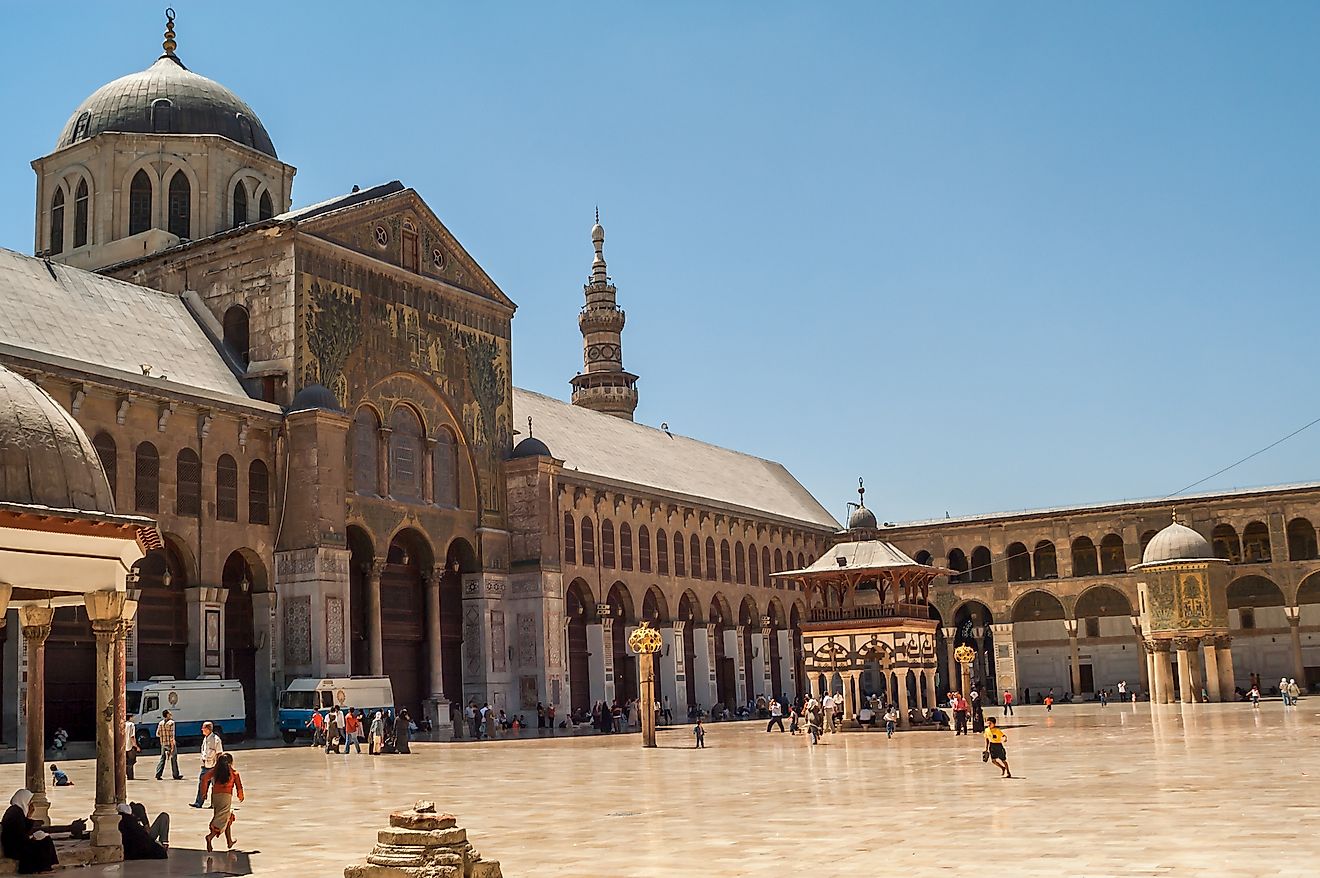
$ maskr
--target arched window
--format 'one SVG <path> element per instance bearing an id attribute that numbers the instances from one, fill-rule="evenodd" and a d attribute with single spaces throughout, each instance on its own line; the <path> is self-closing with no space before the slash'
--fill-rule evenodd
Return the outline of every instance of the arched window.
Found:
<path id="1" fill-rule="evenodd" d="M 973 551 L 971 557 L 971 568 L 969 572 L 971 582 L 991 582 L 993 573 L 992 566 L 992 557 L 989 549 L 984 546 L 978 546 Z"/>
<path id="2" fill-rule="evenodd" d="M 423 432 L 420 420 L 413 409 L 405 405 L 398 405 L 391 414 L 389 442 L 390 451 L 389 482 L 390 497 L 406 501 L 421 501 L 423 494 Z"/>
<path id="3" fill-rule="evenodd" d="M 613 569 L 616 563 L 615 550 L 615 531 L 612 521 L 605 519 L 600 523 L 601 562 L 603 568 Z"/>
<path id="4" fill-rule="evenodd" d="M 188 177 L 182 170 L 177 170 L 170 179 L 168 194 L 167 228 L 169 232 L 183 239 L 191 238 L 191 189 Z"/>
<path id="5" fill-rule="evenodd" d="M 1034 578 L 1039 579 L 1053 579 L 1058 578 L 1057 556 L 1054 544 L 1048 540 L 1042 540 L 1036 544 L 1033 555 Z"/>
<path id="6" fill-rule="evenodd" d="M 217 460 L 216 475 L 216 519 L 227 521 L 236 521 L 238 516 L 238 471 L 235 459 L 230 455 L 224 454 Z"/>
<path id="7" fill-rule="evenodd" d="M 258 220 L 264 220 L 272 218 L 274 214 L 272 201 L 268 192 L 263 192 L 260 197 L 259 201 Z"/>
<path id="8" fill-rule="evenodd" d="M 1122 537 L 1117 534 L 1109 534 L 1104 537 L 1100 545 L 1100 558 L 1101 572 L 1106 574 L 1126 572 L 1126 564 L 1124 543 Z"/>
<path id="9" fill-rule="evenodd" d="M 150 110 L 153 133 L 171 133 L 171 118 L 172 102 L 168 99 L 161 98 L 153 101 Z"/>
<path id="10" fill-rule="evenodd" d="M 715 544 L 713 538 L 707 537 L 705 545 L 705 554 L 706 580 L 715 581 L 717 576 L 716 563 Z M 725 556 L 727 559 L 727 552 Z"/>
<path id="11" fill-rule="evenodd" d="M 633 569 L 633 550 L 631 529 L 628 523 L 624 522 L 619 525 L 619 550 L 620 566 L 623 571 L 630 571 Z"/>
<path id="12" fill-rule="evenodd" d="M 1027 580 L 1031 578 L 1031 557 L 1023 543 L 1019 542 L 1014 542 L 1006 548 L 1007 568 L 1007 579 L 1011 582 Z"/>
<path id="13" fill-rule="evenodd" d="M 720 578 L 722 582 L 728 583 L 732 581 L 731 558 L 730 546 L 727 540 L 722 540 L 720 546 Z M 710 550 L 713 546 L 713 540 L 708 539 L 708 553 L 713 554 Z"/>
<path id="14" fill-rule="evenodd" d="M 54 254 L 62 253 L 64 249 L 65 197 L 63 188 L 57 187 L 52 203 L 50 223 L 50 252 Z"/>
<path id="15" fill-rule="evenodd" d="M 797 569 L 804 569 L 806 566 L 806 560 L 804 554 L 801 552 L 797 552 Z"/>
<path id="16" fill-rule="evenodd" d="M 575 521 L 571 512 L 565 512 L 563 518 L 564 563 L 571 564 L 577 564 Z"/>
<path id="17" fill-rule="evenodd" d="M 352 429 L 352 459 L 353 489 L 356 494 L 377 494 L 379 490 L 379 462 L 378 449 L 380 426 L 375 411 L 364 405 L 356 413 Z"/>
<path id="18" fill-rule="evenodd" d="M 658 575 L 669 575 L 669 550 L 668 537 L 666 533 L 663 529 L 658 529 L 656 533 L 656 542 L 655 546 L 656 554 L 656 570 Z"/>
<path id="19" fill-rule="evenodd" d="M 81 179 L 75 193 L 74 218 L 74 248 L 85 246 L 88 241 L 89 203 L 89 192 L 87 183 L 85 179 Z"/>
<path id="20" fill-rule="evenodd" d="M 1272 554 L 1269 533 L 1265 523 L 1256 521 L 1248 524 L 1244 530 L 1242 538 L 1243 560 L 1247 563 L 1265 563 L 1272 561 Z"/>
<path id="21" fill-rule="evenodd" d="M 965 552 L 959 548 L 952 548 L 947 555 L 947 566 L 956 572 L 948 578 L 950 583 L 965 583 L 969 581 L 968 574 L 969 565 Z"/>
<path id="22" fill-rule="evenodd" d="M 1096 548 L 1090 537 L 1082 536 L 1074 540 L 1071 547 L 1073 566 L 1072 575 L 1076 577 L 1098 575 L 1099 571 L 1098 558 Z"/>
<path id="23" fill-rule="evenodd" d="M 240 305 L 233 305 L 224 312 L 222 324 L 224 341 L 237 356 L 241 364 L 245 366 L 249 364 L 249 315 L 247 309 Z"/>
<path id="24" fill-rule="evenodd" d="M 702 564 L 701 543 L 697 534 L 691 534 L 689 542 L 689 572 L 691 577 L 699 580 L 702 576 Z"/>
<path id="25" fill-rule="evenodd" d="M 593 524 L 589 518 L 584 517 L 581 521 L 581 550 L 582 566 L 595 566 L 596 561 L 595 554 L 595 544 Z"/>
<path id="26" fill-rule="evenodd" d="M 675 532 L 673 536 L 673 548 L 674 576 L 686 576 L 685 547 L 684 540 L 680 533 Z"/>
<path id="27" fill-rule="evenodd" d="M 404 220 L 400 233 L 401 257 L 401 265 L 405 269 L 417 272 L 419 263 L 419 255 L 418 236 L 411 222 Z"/>
<path id="28" fill-rule="evenodd" d="M 638 568 L 640 572 L 648 573 L 652 570 L 651 557 L 651 546 L 649 529 L 644 525 L 638 527 L 637 540 L 637 546 Z"/>
<path id="29" fill-rule="evenodd" d="M 772 574 L 770 550 L 768 546 L 762 548 L 762 574 L 763 580 L 762 585 L 767 588 L 772 587 L 771 572 Z"/>
<path id="30" fill-rule="evenodd" d="M 241 179 L 235 183 L 232 200 L 231 223 L 232 227 L 236 228 L 248 222 L 248 193 L 246 185 Z"/>
<path id="31" fill-rule="evenodd" d="M 150 229 L 152 225 L 152 205 L 153 197 L 152 184 L 147 172 L 143 169 L 135 173 L 130 186 L 129 209 L 129 223 L 128 232 L 130 236 Z"/>
<path id="32" fill-rule="evenodd" d="M 107 433 L 100 431 L 93 440 L 93 446 L 105 472 L 110 488 L 112 497 L 117 497 L 117 446 L 114 439 Z"/>
<path id="33" fill-rule="evenodd" d="M 1230 524 L 1218 524 L 1212 531 L 1212 544 L 1215 557 L 1235 563 L 1241 563 L 1241 545 L 1235 528 Z"/>
<path id="34" fill-rule="evenodd" d="M 448 429 L 442 428 L 437 432 L 433 458 L 434 482 L 434 498 L 437 505 L 447 508 L 457 508 L 459 504 L 458 446 L 454 436 Z"/>
<path id="35" fill-rule="evenodd" d="M 782 556 L 781 548 L 776 548 L 774 552 L 773 561 L 774 566 L 773 568 L 773 572 L 780 572 L 784 570 Z"/>
<path id="36" fill-rule="evenodd" d="M 1317 558 L 1317 541 L 1316 530 L 1309 520 L 1304 518 L 1295 518 L 1287 524 L 1287 538 L 1289 550 L 1289 559 L 1293 561 L 1311 560 Z"/>
<path id="37" fill-rule="evenodd" d="M 135 510 L 140 512 L 157 513 L 159 509 L 159 482 L 160 466 L 159 455 L 153 444 L 144 441 L 135 448 Z"/>
<path id="38" fill-rule="evenodd" d="M 79 140 L 86 138 L 89 127 L 91 111 L 83 111 L 79 116 L 76 122 L 73 134 L 69 142 L 73 143 Z"/>
<path id="39" fill-rule="evenodd" d="M 268 469 L 264 461 L 258 459 L 252 461 L 249 467 L 248 484 L 248 523 L 266 525 L 270 523 L 270 498 Z"/>
<path id="40" fill-rule="evenodd" d="M 201 461 L 196 452 L 189 448 L 184 448 L 178 454 L 176 460 L 176 514 L 180 516 L 199 517 L 201 509 Z"/>
<path id="41" fill-rule="evenodd" d="M 735 542 L 734 555 L 735 581 L 739 584 L 746 584 L 746 563 L 745 550 L 741 541 Z"/>

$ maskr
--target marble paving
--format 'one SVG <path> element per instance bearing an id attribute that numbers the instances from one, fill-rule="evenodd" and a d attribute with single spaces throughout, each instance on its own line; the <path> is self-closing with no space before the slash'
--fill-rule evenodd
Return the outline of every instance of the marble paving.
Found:
<path id="1" fill-rule="evenodd" d="M 641 751 L 637 736 L 510 740 L 489 743 L 419 744 L 411 757 L 332 756 L 306 746 L 243 750 L 235 756 L 249 794 L 235 827 L 241 854 L 206 857 L 199 851 L 208 813 L 187 808 L 195 783 L 150 780 L 154 760 L 142 760 L 130 796 L 174 815 L 174 849 L 169 864 L 137 863 L 74 874 L 124 876 L 278 875 L 329 878 L 368 853 L 390 810 L 429 797 L 456 814 L 484 856 L 500 860 L 506 876 L 771 876 L 956 875 L 1011 876 L 1298 876 L 1318 874 L 1320 843 L 1312 831 L 1320 819 L 1320 697 L 1286 710 L 1280 703 L 1197 705 L 1024 708 L 1007 720 L 1012 781 L 981 762 L 979 740 L 935 732 L 838 734 L 819 747 L 751 723 L 711 725 L 705 751 L 693 750 L 687 728 L 662 731 L 659 750 Z M 54 820 L 89 813 L 93 783 L 91 761 L 62 763 L 77 786 L 52 791 Z M 22 766 L 0 766 L 0 787 L 17 788 Z M 185 773 L 195 776 L 196 756 L 188 755 Z"/>

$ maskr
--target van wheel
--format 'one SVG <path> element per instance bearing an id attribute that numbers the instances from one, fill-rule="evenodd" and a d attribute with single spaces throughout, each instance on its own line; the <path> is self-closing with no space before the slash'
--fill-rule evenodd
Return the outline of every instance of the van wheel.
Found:
<path id="1" fill-rule="evenodd" d="M 295 743 L 297 739 L 297 734 L 292 731 L 283 731 L 282 736 L 284 743 L 291 745 Z"/>

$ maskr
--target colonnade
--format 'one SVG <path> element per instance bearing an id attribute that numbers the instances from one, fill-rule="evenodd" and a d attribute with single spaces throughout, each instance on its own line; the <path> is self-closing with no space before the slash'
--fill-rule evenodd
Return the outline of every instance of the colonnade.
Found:
<path id="1" fill-rule="evenodd" d="M 1214 702 L 1232 700 L 1234 691 L 1234 674 L 1230 635 L 1206 635 L 1198 637 L 1151 638 L 1142 642 L 1148 677 L 1151 683 L 1151 697 L 1155 703 L 1195 703 L 1199 701 L 1199 690 L 1204 686 L 1207 701 Z M 1178 674 L 1175 684 L 1172 661 L 1176 661 Z"/>
<path id="2" fill-rule="evenodd" d="M 899 712 L 899 727 L 909 727 L 908 712 L 911 707 L 931 709 L 938 703 L 936 668 L 902 668 L 893 670 L 885 669 L 880 671 L 884 683 L 886 703 L 897 705 Z M 834 691 L 835 695 L 842 694 L 844 703 L 844 721 L 849 722 L 855 719 L 865 694 L 862 683 L 865 670 L 809 670 L 807 674 L 808 694 L 818 699 L 824 696 L 828 687 L 822 684 L 821 677 L 831 679 L 836 674 L 843 680 L 842 692 Z M 916 691 L 910 694 L 907 683 L 909 673 L 915 675 Z"/>

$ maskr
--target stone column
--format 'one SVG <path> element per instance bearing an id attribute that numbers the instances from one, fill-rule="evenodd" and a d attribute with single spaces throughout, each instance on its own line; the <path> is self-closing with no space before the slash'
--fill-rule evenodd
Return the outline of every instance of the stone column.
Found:
<path id="1" fill-rule="evenodd" d="M 1306 680 L 1306 671 L 1303 656 L 1300 635 L 1300 606 L 1285 607 L 1290 631 L 1291 654 L 1293 669 L 1292 678 L 1298 680 L 1301 688 L 1305 690 L 1307 685 Z"/>
<path id="2" fill-rule="evenodd" d="M 49 800 L 46 794 L 46 772 L 44 759 L 45 737 L 45 643 L 51 632 L 54 609 L 24 605 L 17 612 L 27 652 L 25 787 L 33 793 L 32 818 L 44 822 L 49 822 Z"/>
<path id="3" fill-rule="evenodd" d="M 390 497 L 389 470 L 390 438 L 393 429 L 383 424 L 379 429 L 379 441 L 377 447 L 378 485 L 379 497 Z"/>
<path id="4" fill-rule="evenodd" d="M 746 704 L 753 691 L 751 683 L 750 669 L 746 665 L 746 641 L 748 634 L 748 625 L 738 625 L 735 630 L 736 640 L 735 656 L 736 680 L 735 692 L 736 706 L 742 706 Z"/>
<path id="5" fill-rule="evenodd" d="M 1147 694 L 1151 703 L 1159 703 L 1159 686 L 1158 675 L 1155 668 L 1155 657 L 1152 644 L 1143 637 L 1139 644 L 1142 654 L 1142 660 L 1146 678 L 1149 680 Z"/>
<path id="6" fill-rule="evenodd" d="M 770 626 L 770 620 L 768 616 L 762 618 L 762 626 L 758 637 L 760 645 L 760 660 L 758 664 L 758 674 L 761 678 L 758 684 L 759 691 L 766 696 L 767 700 L 772 697 L 777 699 L 780 693 L 774 691 L 771 663 L 770 644 L 771 638 L 775 636 L 775 632 Z"/>
<path id="7" fill-rule="evenodd" d="M 115 756 L 116 804 L 128 802 L 126 790 L 127 746 L 125 723 L 127 718 L 126 707 L 126 694 L 127 671 L 126 659 L 127 637 L 138 608 L 138 602 L 125 600 L 123 615 L 114 639 L 114 656 Z"/>
<path id="8" fill-rule="evenodd" d="M 904 670 L 895 672 L 897 687 L 897 699 L 899 711 L 899 726 L 906 728 L 909 724 L 908 716 L 909 702 L 906 676 L 908 671 Z"/>
<path id="9" fill-rule="evenodd" d="M 449 729 L 451 722 L 450 704 L 443 690 L 443 673 L 440 600 L 441 580 L 445 573 L 444 564 L 435 566 L 425 577 L 426 619 L 427 652 L 430 683 L 429 707 L 431 711 L 434 729 L 436 734 Z"/>
<path id="10" fill-rule="evenodd" d="M 106 853 L 96 855 L 101 862 L 122 858 L 122 845 L 116 808 L 116 747 L 114 693 L 116 680 L 115 667 L 115 641 L 123 636 L 123 612 L 126 595 L 122 592 L 101 591 L 85 594 L 86 607 L 96 641 L 95 681 L 96 685 L 96 753 L 95 802 L 92 818 L 91 842 L 94 848 L 106 849 Z M 118 857 L 111 853 L 110 849 L 119 849 Z"/>
<path id="11" fill-rule="evenodd" d="M 856 686 L 857 682 L 855 672 L 844 672 L 842 676 L 843 682 L 844 713 L 843 718 L 845 725 L 852 725 L 855 716 L 854 707 L 856 696 Z"/>
<path id="12" fill-rule="evenodd" d="M 602 685 L 603 691 L 603 700 L 607 703 L 612 703 L 616 694 L 614 665 L 616 660 L 613 651 L 614 647 L 612 631 L 615 620 L 613 614 L 613 609 L 607 602 L 597 605 L 597 616 L 600 621 Z"/>
<path id="13" fill-rule="evenodd" d="M 1232 636 L 1227 635 L 1221 635 L 1213 638 L 1213 642 L 1220 679 L 1220 688 L 1221 698 L 1226 701 L 1231 701 L 1235 699 L 1235 679 L 1231 649 Z"/>
<path id="14" fill-rule="evenodd" d="M 687 673 L 692 675 L 694 680 L 694 690 L 696 702 L 705 710 L 709 711 L 714 704 L 716 695 L 713 682 L 714 672 L 710 657 L 714 643 L 715 631 L 715 624 L 699 625 L 694 624 L 692 633 L 694 646 L 693 666 L 687 669 Z"/>
<path id="15" fill-rule="evenodd" d="M 1161 692 L 1160 703 L 1174 703 L 1177 699 L 1173 678 L 1171 662 L 1172 658 L 1171 653 L 1172 641 L 1165 639 L 1159 639 L 1151 641 L 1155 650 L 1154 654 L 1156 674 Z"/>
<path id="16" fill-rule="evenodd" d="M 945 638 L 947 654 L 947 663 L 949 679 L 944 681 L 946 689 L 951 691 L 958 683 L 959 667 L 954 657 L 955 646 L 955 640 L 957 633 L 957 627 L 943 627 L 943 631 Z"/>
<path id="17" fill-rule="evenodd" d="M 1188 650 L 1188 661 L 1192 682 L 1192 703 L 1202 703 L 1201 692 L 1204 687 L 1204 675 L 1199 638 L 1191 638 Z"/>
<path id="18" fill-rule="evenodd" d="M 1141 690 L 1149 694 L 1153 685 L 1150 670 L 1149 654 L 1145 647 L 1145 641 L 1141 629 L 1139 616 L 1133 616 L 1133 628 L 1138 648 L 1142 654 L 1142 660 L 1139 664 L 1139 685 Z"/>
<path id="19" fill-rule="evenodd" d="M 368 579 L 366 586 L 366 617 L 370 672 L 374 676 L 384 675 L 383 662 L 383 645 L 381 599 L 381 578 L 385 564 L 385 559 L 375 559 L 366 572 Z"/>
<path id="20" fill-rule="evenodd" d="M 1072 693 L 1075 698 L 1079 696 L 1081 691 L 1080 657 L 1079 653 L 1078 632 L 1079 623 L 1077 619 L 1064 619 L 1064 624 L 1066 628 L 1069 640 L 1070 662 L 1070 674 Z"/>
<path id="21" fill-rule="evenodd" d="M 796 696 L 798 690 L 796 685 L 793 655 L 793 647 L 791 633 L 786 629 L 780 629 L 775 634 L 779 641 L 781 689 L 788 694 L 790 700 Z M 775 693 L 777 698 L 779 693 Z"/>
<path id="22" fill-rule="evenodd" d="M 987 700 L 1002 704 L 1002 695 L 1004 691 L 1012 692 L 1016 699 L 1017 689 L 1016 659 L 1013 623 L 997 623 L 990 626 L 992 641 L 996 650 L 995 672 L 997 678 L 992 682 L 998 691 L 990 692 L 993 698 Z"/>
<path id="23" fill-rule="evenodd" d="M 1205 683 L 1208 702 L 1216 703 L 1221 701 L 1221 680 L 1217 660 L 1217 656 L 1213 638 L 1205 638 L 1203 655 Z"/>
<path id="24" fill-rule="evenodd" d="M 936 672 L 933 668 L 925 672 L 924 676 L 926 685 L 927 697 L 930 709 L 934 709 L 939 700 L 936 683 Z"/>
<path id="25" fill-rule="evenodd" d="M 665 636 L 666 642 L 670 647 L 671 654 L 665 658 L 664 665 L 672 684 L 672 699 L 671 708 L 675 716 L 679 717 L 680 724 L 685 720 L 690 705 L 688 703 L 688 678 L 693 671 L 686 659 L 686 635 L 685 628 L 688 623 L 682 620 L 673 621 L 670 628 Z"/>
<path id="26" fill-rule="evenodd" d="M 276 679 L 280 668 L 279 658 L 282 654 L 279 642 L 279 627 L 276 617 L 279 596 L 273 591 L 257 592 L 252 595 L 255 635 L 257 639 L 255 679 L 256 683 L 254 696 L 257 733 L 259 737 L 270 738 L 278 736 L 278 700 L 284 681 Z"/>
<path id="27" fill-rule="evenodd" d="M 1172 642 L 1177 654 L 1179 700 L 1183 703 L 1194 703 L 1194 697 L 1195 683 L 1192 679 L 1192 669 L 1190 653 L 1194 641 L 1188 638 L 1177 638 Z"/>

